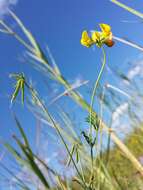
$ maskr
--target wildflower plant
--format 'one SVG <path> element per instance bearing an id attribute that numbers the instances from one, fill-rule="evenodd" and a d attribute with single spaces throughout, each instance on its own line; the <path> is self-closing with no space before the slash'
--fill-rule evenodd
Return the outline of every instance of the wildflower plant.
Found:
<path id="1" fill-rule="evenodd" d="M 113 37 L 110 25 L 103 23 L 99 25 L 101 30 L 97 31 L 87 32 L 86 30 L 82 32 L 82 36 L 80 41 L 83 46 L 89 48 L 95 45 L 102 50 L 103 56 L 102 65 L 98 76 L 93 88 L 90 105 L 86 101 L 86 100 L 81 97 L 76 90 L 72 89 L 70 84 L 68 82 L 63 76 L 56 64 L 53 65 L 49 64 L 49 60 L 42 49 L 39 44 L 32 35 L 25 27 L 20 20 L 13 12 L 9 11 L 10 14 L 20 27 L 20 28 L 26 36 L 28 40 L 28 42 L 25 41 L 16 33 L 3 21 L 0 22 L 0 26 L 4 28 L 0 31 L 9 35 L 13 35 L 26 49 L 28 54 L 32 59 L 36 60 L 41 67 L 45 72 L 49 74 L 50 78 L 55 80 L 65 87 L 68 91 L 68 96 L 70 97 L 88 113 L 88 116 L 86 120 L 90 125 L 89 129 L 89 133 L 82 131 L 82 134 L 87 143 L 90 148 L 90 156 L 86 150 L 85 145 L 77 135 L 73 135 L 74 137 L 67 135 L 60 125 L 56 120 L 50 113 L 47 107 L 40 97 L 39 93 L 30 85 L 28 83 L 23 73 L 21 74 L 12 74 L 11 77 L 15 79 L 16 83 L 14 93 L 12 94 L 11 103 L 17 98 L 19 92 L 21 91 L 21 95 L 22 103 L 24 103 L 24 94 L 25 86 L 30 94 L 36 105 L 44 113 L 47 120 L 50 124 L 56 131 L 60 138 L 67 152 L 69 158 L 67 164 L 68 165 L 73 164 L 77 174 L 76 182 L 79 184 L 82 189 L 87 190 L 91 190 L 100 189 L 101 183 L 103 183 L 104 189 L 116 190 L 121 189 L 117 181 L 113 181 L 111 176 L 103 162 L 100 156 L 98 159 L 96 154 L 95 156 L 93 150 L 97 144 L 97 140 L 98 130 L 101 128 L 109 135 L 114 142 L 120 149 L 126 158 L 128 158 L 136 169 L 143 176 L 143 168 L 139 162 L 130 151 L 111 129 L 102 121 L 102 117 L 99 117 L 93 108 L 96 92 L 105 67 L 106 61 L 106 54 L 104 49 L 104 45 L 111 47 L 114 45 Z M 24 131 L 16 118 L 16 123 L 23 139 L 25 143 L 23 143 L 14 135 L 14 139 L 18 145 L 21 150 L 20 155 L 11 145 L 5 144 L 5 145 L 9 151 L 13 154 L 19 163 L 24 165 L 28 167 L 38 178 L 43 185 L 41 189 L 51 189 L 50 184 L 37 164 L 36 165 L 35 159 L 38 159 L 47 169 L 47 165 L 35 155 L 30 146 L 27 138 Z M 61 189 L 72 189 L 69 187 L 66 188 L 59 175 L 55 174 L 54 175 L 60 185 Z M 82 165 L 83 163 L 88 166 L 90 175 L 89 175 L 86 180 Z M 93 129 L 95 133 L 96 131 L 96 136 L 93 135 Z M 66 142 L 69 141 L 71 145 L 69 148 L 69 143 Z M 99 178 L 99 184 L 97 184 Z"/>
<path id="2" fill-rule="evenodd" d="M 93 135 L 93 129 L 95 129 L 95 123 L 97 119 L 93 122 L 93 118 L 95 118 L 95 116 L 93 116 L 93 108 L 96 91 L 98 87 L 99 83 L 100 80 L 105 67 L 106 61 L 106 56 L 105 51 L 103 46 L 104 44 L 108 46 L 108 47 L 112 47 L 114 44 L 113 39 L 112 41 L 112 36 L 111 27 L 107 24 L 102 24 L 104 23 L 100 24 L 99 24 L 101 31 L 92 31 L 90 37 L 88 33 L 86 30 L 82 32 L 81 43 L 84 46 L 88 48 L 94 45 L 98 46 L 97 47 L 102 49 L 103 55 L 103 59 L 102 66 L 96 81 L 95 82 L 91 98 L 90 109 L 90 115 L 88 120 L 87 120 L 90 124 L 90 128 L 88 136 L 85 132 L 82 132 L 83 135 L 85 139 L 90 147 L 91 157 L 91 168 L 95 167 L 94 166 L 94 156 L 93 154 L 97 139 L 98 135 L 98 130 L 100 126 L 100 121 L 98 126 L 96 129 L 96 134 L 94 138 Z M 91 169 L 91 177 L 89 178 L 93 179 L 95 177 L 93 169 Z M 92 186 L 93 181 L 91 181 L 90 185 Z"/>

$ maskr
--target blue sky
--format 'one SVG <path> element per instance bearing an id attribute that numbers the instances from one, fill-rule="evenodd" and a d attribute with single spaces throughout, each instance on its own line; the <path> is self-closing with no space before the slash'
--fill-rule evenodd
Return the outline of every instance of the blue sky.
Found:
<path id="1" fill-rule="evenodd" d="M 92 48 L 87 49 L 80 44 L 81 33 L 84 29 L 91 30 L 98 28 L 98 23 L 106 23 L 110 24 L 114 35 L 120 37 L 125 37 L 136 42 L 141 45 L 143 44 L 143 25 L 141 20 L 111 3 L 109 0 L 89 0 L 91 1 L 83 0 L 41 0 L 19 0 L 11 7 L 14 11 L 36 38 L 43 48 L 45 48 L 47 43 L 61 71 L 66 78 L 72 80 L 81 75 L 84 80 L 90 80 L 92 83 L 96 78 L 101 65 L 101 51 L 95 47 L 94 51 Z M 9 73 L 16 72 L 24 72 L 27 76 L 35 81 L 36 79 L 36 85 L 44 95 L 48 92 L 45 86 L 38 85 L 43 81 L 41 74 L 36 71 L 25 61 L 23 61 L 24 49 L 16 40 L 11 37 L 4 34 L 0 34 L 0 62 L 1 66 L 0 75 L 1 73 L 0 82 L 1 89 L 0 98 L 0 126 L 1 130 L 0 137 L 6 140 L 11 141 L 10 137 L 14 130 L 16 131 L 12 116 L 12 111 L 16 112 L 26 131 L 29 137 L 34 136 L 33 130 L 36 124 L 36 120 L 34 118 L 24 106 L 24 108 L 19 104 L 15 104 L 10 110 L 10 101 L 8 97 L 12 92 L 12 82 L 8 77 Z M 117 42 L 113 48 L 106 48 L 107 57 L 107 61 L 110 66 L 116 68 L 122 68 L 127 61 L 134 59 L 139 56 L 141 52 L 125 45 Z M 140 0 L 132 1 L 130 0 L 122 0 L 122 2 L 142 12 L 143 2 Z M 19 32 L 17 25 L 7 15 L 3 17 L 15 30 Z M 105 79 L 114 83 L 112 76 Z"/>

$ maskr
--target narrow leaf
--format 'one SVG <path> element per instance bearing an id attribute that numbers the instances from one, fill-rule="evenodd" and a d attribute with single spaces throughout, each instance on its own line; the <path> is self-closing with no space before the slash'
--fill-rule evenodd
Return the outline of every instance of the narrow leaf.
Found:
<path id="1" fill-rule="evenodd" d="M 72 160 L 73 154 L 75 149 L 75 145 L 73 145 L 69 155 L 69 159 L 67 163 L 67 166 L 69 166 Z"/>

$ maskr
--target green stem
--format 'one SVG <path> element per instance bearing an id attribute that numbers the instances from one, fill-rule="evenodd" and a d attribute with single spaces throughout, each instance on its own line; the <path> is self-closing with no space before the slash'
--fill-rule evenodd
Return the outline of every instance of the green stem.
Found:
<path id="1" fill-rule="evenodd" d="M 20 43 L 26 47 L 29 51 L 34 53 L 33 48 L 28 44 L 16 33 L 7 25 L 1 20 L 0 21 L 0 25 L 1 25 L 6 29 L 7 33 L 8 34 L 13 35 Z"/>
<path id="2" fill-rule="evenodd" d="M 111 133 L 108 134 L 107 146 L 106 159 L 106 165 L 108 166 L 109 159 L 110 153 L 110 147 L 111 137 Z M 112 117 L 109 124 L 109 129 L 112 130 L 112 119 L 113 121 Z"/>
<path id="3" fill-rule="evenodd" d="M 106 56 L 104 48 L 102 46 L 103 59 L 102 66 L 100 70 L 99 74 L 94 86 L 91 99 L 90 110 L 90 129 L 89 133 L 91 140 L 92 138 L 92 123 L 91 125 L 92 117 L 93 113 L 92 112 L 94 103 L 94 99 L 96 94 L 97 86 L 98 88 L 99 82 L 100 80 L 105 67 L 106 61 Z M 93 156 L 93 147 L 91 147 L 91 177 L 93 177 L 94 170 L 93 167 L 94 169 Z M 98 137 L 98 132 L 96 132 L 96 140 Z"/>
<path id="4" fill-rule="evenodd" d="M 94 169 L 93 156 L 93 146 L 89 147 L 92 149 L 90 149 L 91 159 L 91 174 L 90 178 L 91 180 L 90 185 L 93 190 L 93 185 L 94 175 L 93 177 L 94 173 Z"/>
<path id="5" fill-rule="evenodd" d="M 69 154 L 70 157 L 77 172 L 77 173 L 81 179 L 84 185 L 84 188 L 87 189 L 86 183 L 85 182 L 77 167 L 77 166 L 73 158 L 67 145 L 61 133 L 54 120 L 49 113 L 45 106 L 40 99 L 37 94 L 36 94 L 34 89 L 25 82 L 25 84 L 30 91 L 32 95 L 38 102 L 44 111 L 47 115 L 50 120 L 50 121 L 53 125 L 53 126 L 56 130 L 61 139 L 61 140 L 63 143 L 66 149 L 68 154 Z"/>
<path id="6" fill-rule="evenodd" d="M 100 173 L 102 168 L 100 160 L 102 160 L 102 148 L 103 140 L 102 142 L 103 138 L 103 132 L 101 124 L 101 122 L 99 123 L 100 135 L 100 142 L 98 147 L 97 145 L 98 149 L 97 147 L 96 149 L 99 154 L 99 171 Z M 103 107 L 105 92 L 105 87 L 104 85 L 103 90 L 101 97 L 100 106 L 101 107 L 100 112 L 100 118 L 104 117 L 103 116 Z M 99 175 L 97 182 L 98 180 L 98 190 L 102 189 L 101 188 L 101 176 Z M 95 164 L 97 159 L 96 157 Z"/>
<path id="7" fill-rule="evenodd" d="M 90 110 L 90 134 L 92 137 L 92 124 L 91 126 L 92 113 L 94 102 L 94 100 L 96 93 L 97 88 L 99 84 L 100 78 L 101 80 L 102 73 L 103 73 L 106 62 L 106 54 L 104 49 L 102 46 L 103 59 L 102 66 L 97 79 L 94 86 L 91 99 Z"/>

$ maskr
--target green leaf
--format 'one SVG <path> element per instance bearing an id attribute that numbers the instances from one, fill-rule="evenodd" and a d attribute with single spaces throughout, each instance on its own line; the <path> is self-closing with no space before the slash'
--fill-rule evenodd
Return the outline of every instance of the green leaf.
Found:
<path id="1" fill-rule="evenodd" d="M 11 74 L 10 77 L 14 78 L 16 81 L 15 89 L 13 95 L 12 93 L 11 103 L 13 103 L 13 102 L 16 98 L 17 97 L 20 90 L 21 90 L 21 100 L 23 105 L 24 103 L 24 94 L 25 80 L 24 74 L 23 73 L 21 74 Z"/>
<path id="2" fill-rule="evenodd" d="M 4 145 L 7 149 L 15 158 L 22 166 L 28 166 L 28 164 L 26 160 L 20 155 L 20 153 L 15 150 L 10 144 L 6 143 Z"/>
<path id="3" fill-rule="evenodd" d="M 32 156 L 32 151 L 29 144 L 28 140 L 24 131 L 22 127 L 21 126 L 21 125 L 16 116 L 14 116 L 15 122 L 16 122 L 16 126 L 17 126 L 20 132 L 20 133 L 24 140 L 24 142 L 26 146 L 31 153 Z"/>
<path id="4" fill-rule="evenodd" d="M 76 157 L 76 161 L 78 164 L 79 160 L 79 153 L 77 145 L 75 151 Z"/>
<path id="5" fill-rule="evenodd" d="M 39 49 L 39 48 L 36 41 L 32 35 L 26 28 L 18 17 L 10 10 L 9 11 L 10 15 L 13 17 L 22 30 L 29 40 L 32 45 L 36 51 L 36 52 L 40 52 Z"/>
<path id="6" fill-rule="evenodd" d="M 75 145 L 73 145 L 70 152 L 69 157 L 67 164 L 69 166 L 72 160 L 73 154 L 75 149 Z"/>
<path id="7" fill-rule="evenodd" d="M 22 151 L 26 157 L 29 164 L 31 168 L 31 169 L 40 180 L 46 188 L 49 188 L 50 187 L 47 181 L 42 172 L 39 168 L 37 163 L 35 162 L 34 157 L 34 153 L 32 157 L 30 152 L 29 154 L 29 149 L 27 152 L 27 147 L 24 146 L 16 136 L 14 136 L 14 138 L 17 143 Z"/>
<path id="8" fill-rule="evenodd" d="M 12 104 L 13 102 L 16 98 L 18 94 L 21 87 L 21 82 L 19 80 L 16 84 L 16 85 L 13 95 L 12 93 L 11 102 Z"/>
<path id="9" fill-rule="evenodd" d="M 24 104 L 24 88 L 25 86 L 24 81 L 21 81 L 21 96 L 22 104 Z"/>

